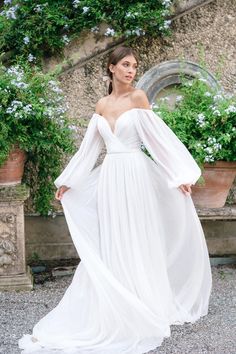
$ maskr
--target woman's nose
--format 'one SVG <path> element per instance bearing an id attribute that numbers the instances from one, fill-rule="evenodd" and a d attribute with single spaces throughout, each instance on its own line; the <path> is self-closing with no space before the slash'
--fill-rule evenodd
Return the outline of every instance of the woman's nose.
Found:
<path id="1" fill-rule="evenodd" d="M 136 69 L 132 67 L 129 67 L 129 71 L 128 69 L 129 73 L 130 73 L 134 74 L 136 70 Z"/>

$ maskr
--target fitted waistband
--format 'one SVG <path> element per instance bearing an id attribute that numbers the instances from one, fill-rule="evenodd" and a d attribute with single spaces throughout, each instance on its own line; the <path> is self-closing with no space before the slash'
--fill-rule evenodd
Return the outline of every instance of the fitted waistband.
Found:
<path id="1" fill-rule="evenodd" d="M 142 151 L 139 149 L 132 149 L 134 150 L 124 151 L 115 151 L 107 152 L 107 154 L 115 154 L 130 153 L 134 153 Z"/>

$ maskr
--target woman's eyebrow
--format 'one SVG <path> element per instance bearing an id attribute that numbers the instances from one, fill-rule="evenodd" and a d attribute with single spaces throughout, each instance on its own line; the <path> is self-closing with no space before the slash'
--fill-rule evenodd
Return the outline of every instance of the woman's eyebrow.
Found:
<path id="1" fill-rule="evenodd" d="M 130 61 L 127 60 L 122 63 L 127 63 L 132 64 Z M 134 64 L 133 62 L 133 65 L 138 65 L 136 61 Z"/>

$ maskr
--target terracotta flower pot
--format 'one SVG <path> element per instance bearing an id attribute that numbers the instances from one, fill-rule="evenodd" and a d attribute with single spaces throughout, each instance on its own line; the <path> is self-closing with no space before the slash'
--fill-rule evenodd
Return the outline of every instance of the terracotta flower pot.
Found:
<path id="1" fill-rule="evenodd" d="M 234 180 L 236 175 L 236 162 L 218 161 L 212 164 L 204 163 L 204 170 L 202 174 L 205 181 L 203 185 L 196 183 L 192 188 L 192 198 L 195 206 L 204 208 L 219 208 L 224 206 L 226 201 L 227 196 Z"/>
<path id="2" fill-rule="evenodd" d="M 26 158 L 26 153 L 22 150 L 15 146 L 11 151 L 8 158 L 3 165 L 0 166 L 0 185 L 11 185 L 20 184 L 23 175 L 24 169 L 24 165 Z"/>

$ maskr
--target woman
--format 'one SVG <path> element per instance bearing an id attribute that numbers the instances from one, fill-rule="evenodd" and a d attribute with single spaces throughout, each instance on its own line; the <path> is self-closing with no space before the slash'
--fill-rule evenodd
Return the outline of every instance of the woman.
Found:
<path id="1" fill-rule="evenodd" d="M 200 170 L 188 151 L 163 121 L 152 112 L 145 93 L 132 87 L 138 64 L 137 57 L 131 49 L 126 47 L 118 47 L 110 56 L 108 64 L 108 73 L 111 79 L 109 95 L 99 100 L 79 150 L 55 182 L 57 187 L 56 198 L 61 201 L 70 232 L 81 259 L 70 286 L 58 305 L 35 325 L 32 336 L 26 335 L 20 340 L 19 347 L 41 353 L 57 353 L 104 354 L 141 354 L 160 346 L 164 338 L 170 336 L 170 325 L 192 322 L 207 314 L 212 279 L 207 249 L 203 231 L 191 198 L 191 186 L 200 178 Z M 102 164 L 93 168 L 105 142 L 107 153 Z M 142 142 L 153 158 L 147 157 L 140 148 Z"/>

